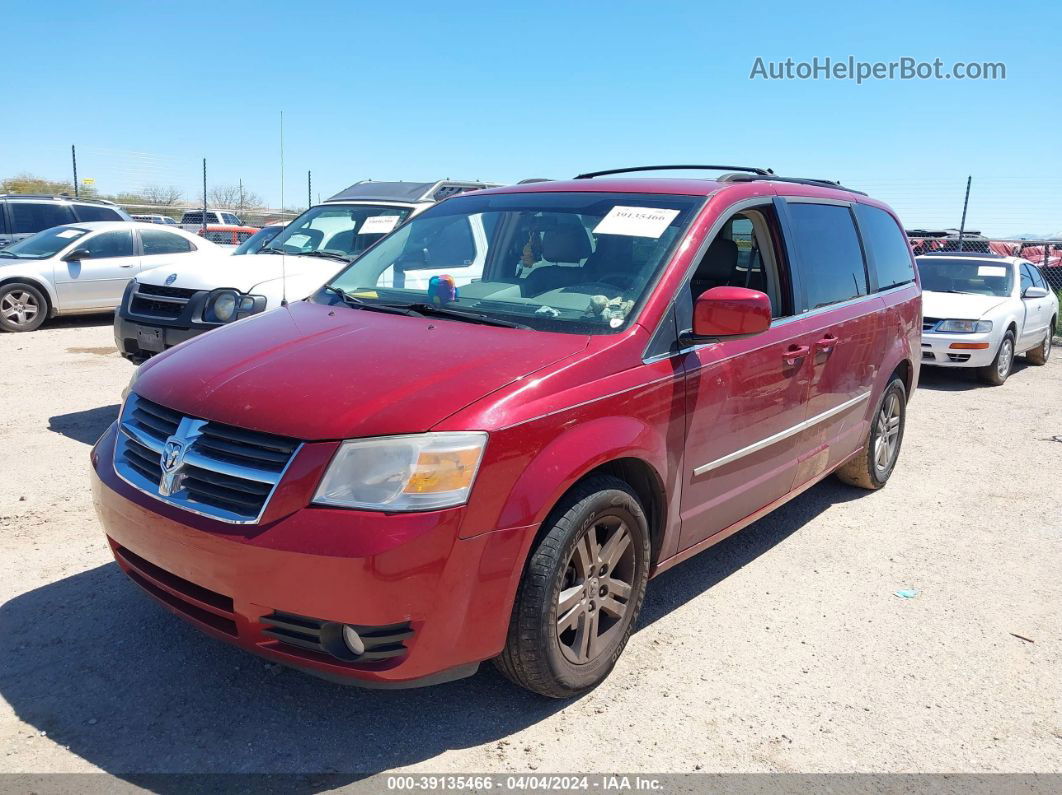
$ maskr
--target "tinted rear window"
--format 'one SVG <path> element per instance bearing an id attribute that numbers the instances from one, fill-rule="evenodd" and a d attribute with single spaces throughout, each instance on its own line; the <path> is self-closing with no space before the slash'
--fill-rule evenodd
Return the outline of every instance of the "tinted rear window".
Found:
<path id="1" fill-rule="evenodd" d="M 906 237 L 892 216 L 880 208 L 856 203 L 855 208 L 868 258 L 876 273 L 878 289 L 882 290 L 914 281 L 914 265 L 908 246 Z"/>
<path id="2" fill-rule="evenodd" d="M 82 205 L 75 205 L 74 209 L 80 221 L 119 221 L 124 220 L 120 213 L 112 208 L 102 206 Z"/>
<path id="3" fill-rule="evenodd" d="M 847 206 L 792 202 L 788 206 L 797 252 L 797 267 L 804 297 L 803 312 L 866 295 L 868 288 L 862 251 L 850 210 Z"/>
<path id="4" fill-rule="evenodd" d="M 8 205 L 12 215 L 13 233 L 18 234 L 32 234 L 56 226 L 72 223 L 75 219 L 69 205 L 62 204 L 57 202 L 43 202 L 13 201 Z"/>

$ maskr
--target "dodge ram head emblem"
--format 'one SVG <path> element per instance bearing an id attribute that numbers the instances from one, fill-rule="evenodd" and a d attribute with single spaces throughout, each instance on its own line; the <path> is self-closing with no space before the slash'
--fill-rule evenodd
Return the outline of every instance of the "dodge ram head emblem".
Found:
<path id="1" fill-rule="evenodd" d="M 167 439 L 160 455 L 160 465 L 162 473 L 158 488 L 160 496 L 170 496 L 181 489 L 184 477 L 185 457 L 190 446 L 201 433 L 201 428 L 206 425 L 206 421 L 187 418 L 182 419 L 174 434 Z"/>
<path id="2" fill-rule="evenodd" d="M 176 280 L 178 275 L 177 273 L 173 273 L 166 277 L 165 282 L 166 286 L 172 285 Z"/>

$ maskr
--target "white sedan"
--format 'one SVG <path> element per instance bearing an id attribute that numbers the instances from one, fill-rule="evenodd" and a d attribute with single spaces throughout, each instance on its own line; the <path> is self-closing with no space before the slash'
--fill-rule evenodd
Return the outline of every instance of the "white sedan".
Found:
<path id="1" fill-rule="evenodd" d="M 977 368 L 984 382 L 1001 385 L 1011 372 L 1014 356 L 1023 352 L 1031 364 L 1044 365 L 1050 355 L 1053 334 L 1058 322 L 1059 302 L 1038 268 L 1025 259 L 982 254 L 949 252 L 919 256 L 917 260 L 923 292 L 922 364 L 943 367 Z"/>
<path id="2" fill-rule="evenodd" d="M 142 222 L 109 221 L 68 224 L 44 230 L 0 250 L 0 329 L 15 332 L 35 330 L 48 318 L 60 315 L 112 311 L 120 304 L 127 283 L 141 272 L 165 265 L 189 264 L 205 256 L 216 256 L 224 250 L 211 242 L 180 229 Z"/>

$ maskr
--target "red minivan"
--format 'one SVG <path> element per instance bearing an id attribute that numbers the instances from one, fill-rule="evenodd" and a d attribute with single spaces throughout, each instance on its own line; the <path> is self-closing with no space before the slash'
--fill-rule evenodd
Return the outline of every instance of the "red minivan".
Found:
<path id="1" fill-rule="evenodd" d="M 543 695 L 567 698 L 605 679 L 629 639 L 650 578 L 734 533 L 829 475 L 871 490 L 885 485 L 897 460 L 920 359 L 920 288 L 911 252 L 898 219 L 885 205 L 830 181 L 775 177 L 769 170 L 705 167 L 730 171 L 710 180 L 629 177 L 629 169 L 481 191 L 448 199 L 386 236 L 312 296 L 189 341 L 142 364 L 131 383 L 119 418 L 92 450 L 94 502 L 118 564 L 143 590 L 207 633 L 275 661 L 335 680 L 382 687 L 422 685 L 467 676 L 491 658 L 510 679 Z M 405 287 L 404 270 L 437 272 L 428 289 Z"/>

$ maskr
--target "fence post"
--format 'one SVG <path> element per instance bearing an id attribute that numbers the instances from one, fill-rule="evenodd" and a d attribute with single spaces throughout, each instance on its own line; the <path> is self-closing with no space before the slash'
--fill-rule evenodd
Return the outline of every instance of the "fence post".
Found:
<path id="1" fill-rule="evenodd" d="M 972 178 L 972 174 L 968 178 L 966 189 L 961 221 L 959 232 L 958 247 L 960 254 L 963 250 L 963 243 L 965 224 L 967 213 L 968 203 Z"/>
<path id="2" fill-rule="evenodd" d="M 207 163 L 206 158 L 203 158 L 203 204 L 201 224 L 201 232 L 203 237 L 206 238 L 207 214 Z"/>
<path id="3" fill-rule="evenodd" d="M 75 198 L 79 197 L 79 195 L 76 155 L 76 146 L 72 144 L 71 148 L 73 172 L 73 181 Z"/>

